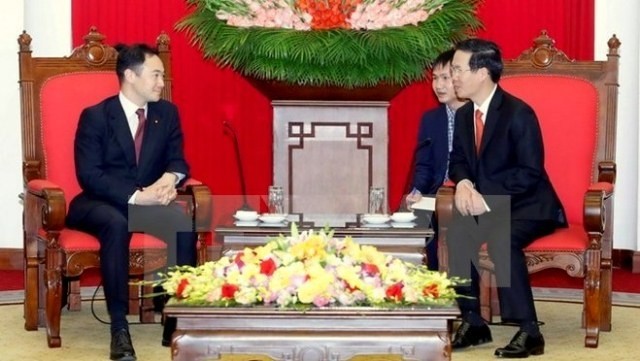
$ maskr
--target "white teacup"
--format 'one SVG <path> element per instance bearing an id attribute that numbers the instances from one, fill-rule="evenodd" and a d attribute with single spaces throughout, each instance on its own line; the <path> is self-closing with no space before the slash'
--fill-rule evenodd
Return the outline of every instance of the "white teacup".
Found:
<path id="1" fill-rule="evenodd" d="M 415 213 L 411 212 L 395 212 L 390 217 L 392 221 L 402 223 L 410 222 L 416 219 Z"/>

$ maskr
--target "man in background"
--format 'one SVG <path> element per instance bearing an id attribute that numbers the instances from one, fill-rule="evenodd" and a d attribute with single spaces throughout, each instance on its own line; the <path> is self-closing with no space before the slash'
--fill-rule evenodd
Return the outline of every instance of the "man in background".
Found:
<path id="1" fill-rule="evenodd" d="M 419 201 L 423 195 L 434 195 L 447 178 L 449 156 L 452 146 L 455 113 L 465 102 L 457 97 L 453 86 L 450 69 L 450 64 L 455 50 L 451 49 L 442 53 L 435 59 L 432 69 L 432 88 L 440 104 L 437 108 L 425 112 L 422 117 L 418 134 L 417 147 L 415 153 L 415 166 L 413 184 L 413 189 L 406 197 L 407 206 Z M 437 222 L 431 211 L 417 210 L 419 222 L 431 223 L 432 228 L 436 231 L 432 240 L 427 243 L 427 267 L 432 270 L 438 270 L 437 243 Z"/>
<path id="2" fill-rule="evenodd" d="M 549 234 L 559 227 L 566 226 L 563 208 L 544 168 L 544 148 L 541 130 L 535 112 L 528 104 L 506 92 L 498 85 L 503 69 L 501 53 L 496 43 L 480 39 L 468 39 L 458 44 L 451 64 L 454 87 L 458 96 L 470 99 L 456 114 L 453 148 L 450 156 L 449 177 L 456 185 L 453 219 L 448 231 L 449 265 L 450 275 L 470 279 L 471 285 L 456 288 L 462 321 L 454 336 L 452 347 L 456 350 L 493 341 L 487 322 L 480 316 L 478 263 L 480 247 L 486 243 L 488 253 L 494 265 L 500 309 L 503 321 L 519 325 L 519 329 L 508 345 L 496 349 L 493 355 L 503 358 L 523 358 L 544 353 L 545 342 L 539 327 L 523 249 L 536 239 Z"/>
<path id="3" fill-rule="evenodd" d="M 190 173 L 183 154 L 183 139 L 178 111 L 175 105 L 161 98 L 164 81 L 164 66 L 156 50 L 144 44 L 117 46 L 118 54 L 116 70 L 120 85 L 120 93 L 82 111 L 75 137 L 74 152 L 76 173 L 82 192 L 71 201 L 67 218 L 67 226 L 95 235 L 100 243 L 101 272 L 111 331 L 110 360 L 136 361 L 126 316 L 129 296 L 129 249 L 132 232 L 146 232 L 167 242 L 169 265 L 196 265 L 196 237 L 191 220 L 175 201 L 177 195 L 176 188 Z M 173 331 L 175 319 L 171 322 L 165 321 L 163 344 Z"/>

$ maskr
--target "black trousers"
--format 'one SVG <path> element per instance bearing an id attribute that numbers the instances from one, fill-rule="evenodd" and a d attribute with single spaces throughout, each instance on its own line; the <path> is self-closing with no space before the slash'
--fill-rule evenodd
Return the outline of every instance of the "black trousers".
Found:
<path id="1" fill-rule="evenodd" d="M 496 217 L 490 213 L 477 217 L 455 215 L 448 232 L 449 268 L 450 276 L 456 276 L 471 280 L 470 284 L 456 288 L 457 293 L 462 297 L 458 298 L 458 303 L 463 317 L 469 313 L 480 314 L 478 265 L 480 247 L 486 242 L 489 256 L 494 264 L 502 321 L 521 323 L 533 321 L 537 321 L 537 317 L 525 258 L 523 249 L 536 239 L 553 232 L 556 227 L 555 221 L 539 220 L 513 220 Z"/>
<path id="2" fill-rule="evenodd" d="M 82 218 L 82 222 L 78 224 L 69 224 L 70 227 L 79 229 L 96 236 L 100 242 L 101 271 L 106 302 L 111 319 L 111 329 L 116 330 L 127 327 L 126 313 L 128 309 L 129 255 L 129 249 L 132 232 L 141 232 L 149 234 L 161 239 L 167 243 L 168 259 L 168 265 L 195 265 L 197 256 L 196 247 L 197 237 L 193 231 L 194 227 L 191 220 L 178 204 L 173 203 L 167 206 L 142 206 L 130 205 L 125 212 L 106 203 L 95 208 Z"/>

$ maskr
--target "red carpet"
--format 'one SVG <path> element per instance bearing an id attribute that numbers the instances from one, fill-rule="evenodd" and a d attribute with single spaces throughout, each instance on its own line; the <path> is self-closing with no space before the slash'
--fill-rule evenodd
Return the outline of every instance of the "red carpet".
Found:
<path id="1" fill-rule="evenodd" d="M 579 289 L 583 288 L 583 279 L 570 277 L 563 271 L 556 269 L 549 269 L 531 275 L 532 286 L 537 287 L 564 288 L 570 288 Z M 619 292 L 640 293 L 640 274 L 632 274 L 629 269 L 623 268 L 615 268 L 613 274 L 613 290 Z M 0 271 L 0 291 L 24 289 L 23 276 L 22 271 Z M 81 286 L 96 286 L 100 281 L 99 269 L 91 269 L 86 271 L 81 280 Z"/>
<path id="2" fill-rule="evenodd" d="M 531 281 L 533 287 L 570 288 L 581 289 L 583 288 L 583 279 L 570 277 L 563 271 L 558 269 L 549 269 L 531 275 Z M 633 274 L 628 268 L 614 268 L 613 275 L 613 290 L 617 292 L 640 293 L 640 274 Z"/>

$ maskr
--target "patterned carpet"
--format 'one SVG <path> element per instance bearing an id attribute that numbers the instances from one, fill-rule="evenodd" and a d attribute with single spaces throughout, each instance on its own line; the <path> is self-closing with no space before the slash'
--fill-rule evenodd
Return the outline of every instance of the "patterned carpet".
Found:
<path id="1" fill-rule="evenodd" d="M 640 307 L 626 307 L 616 306 L 613 310 L 613 331 L 601 334 L 599 347 L 595 349 L 588 349 L 583 346 L 584 332 L 581 328 L 581 304 L 566 302 L 536 301 L 536 306 L 539 314 L 546 323 L 541 327 L 546 340 L 545 356 L 532 359 L 536 360 L 571 361 L 589 361 L 612 360 L 628 361 L 637 360 L 640 349 L 637 337 L 640 332 Z M 8 305 L 0 307 L 3 321 L 0 342 L 1 355 L 0 360 L 6 361 L 23 360 L 46 360 L 57 361 L 61 360 L 88 361 L 108 359 L 109 345 L 108 326 L 101 324 L 92 316 L 88 302 L 84 302 L 82 312 L 63 312 L 62 327 L 62 347 L 57 349 L 47 349 L 44 329 L 27 333 L 23 328 L 22 305 Z M 131 324 L 132 337 L 139 361 L 159 361 L 171 359 L 170 349 L 159 346 L 162 329 L 159 324 Z M 496 360 L 493 355 L 494 349 L 505 345 L 517 330 L 512 326 L 491 326 L 494 342 L 489 344 L 454 353 L 452 357 L 453 361 L 475 361 Z M 106 313 L 103 302 L 96 302 L 97 312 L 101 318 L 106 318 Z"/>

